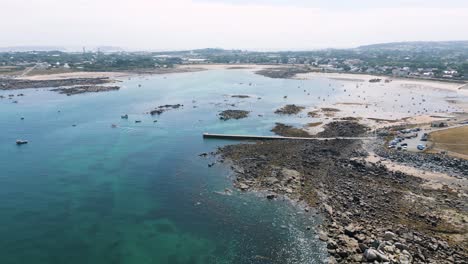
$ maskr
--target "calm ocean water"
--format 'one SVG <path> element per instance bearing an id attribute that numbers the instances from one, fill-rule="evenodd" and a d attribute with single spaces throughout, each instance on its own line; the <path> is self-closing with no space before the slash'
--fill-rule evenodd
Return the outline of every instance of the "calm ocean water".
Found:
<path id="1" fill-rule="evenodd" d="M 132 264 L 161 263 L 319 263 L 324 257 L 324 246 L 306 226 L 316 226 L 318 219 L 312 214 L 306 213 L 286 201 L 270 201 L 253 193 L 234 193 L 230 196 L 216 193 L 232 186 L 228 165 L 218 164 L 208 168 L 213 159 L 198 157 L 199 153 L 214 151 L 218 146 L 237 143 L 233 141 L 203 140 L 202 132 L 268 134 L 276 121 L 295 125 L 318 121 L 307 117 L 305 112 L 295 117 L 283 117 L 273 114 L 275 109 L 287 103 L 314 105 L 325 100 L 332 102 L 343 100 L 345 96 L 338 81 L 319 79 L 311 81 L 269 79 L 244 71 L 233 70 L 163 75 L 128 79 L 123 80 L 121 91 L 67 96 L 44 90 L 0 91 L 2 95 L 23 93 L 27 96 L 15 98 L 20 103 L 14 104 L 8 99 L 0 99 L 0 238 L 1 264 L 28 263 L 115 263 Z M 220 121 L 217 114 L 225 109 L 240 109 L 253 111 L 248 119 Z M 160 105 L 184 103 L 183 108 L 152 117 L 147 112 Z M 15 146 L 15 139 L 29 139 L 29 145 Z M 248 99 L 231 98 L 234 93 L 252 95 Z M 129 120 L 120 119 L 121 114 L 129 114 Z"/>

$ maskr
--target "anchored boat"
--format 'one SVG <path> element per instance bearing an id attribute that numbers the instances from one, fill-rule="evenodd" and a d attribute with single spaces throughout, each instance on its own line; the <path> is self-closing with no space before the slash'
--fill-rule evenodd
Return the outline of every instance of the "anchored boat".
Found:
<path id="1" fill-rule="evenodd" d="M 26 140 L 16 140 L 16 144 L 19 145 L 27 144 L 29 142 Z"/>

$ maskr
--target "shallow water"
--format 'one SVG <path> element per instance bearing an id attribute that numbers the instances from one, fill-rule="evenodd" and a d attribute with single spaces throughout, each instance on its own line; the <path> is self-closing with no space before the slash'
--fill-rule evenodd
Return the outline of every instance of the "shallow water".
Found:
<path id="1" fill-rule="evenodd" d="M 0 100 L 0 248 L 2 252 L 2 263 L 252 263 L 316 263 L 323 259 L 324 247 L 315 237 L 314 231 L 306 231 L 307 226 L 315 226 L 317 221 L 313 214 L 307 214 L 286 200 L 270 201 L 253 193 L 223 195 L 216 193 L 232 186 L 228 165 L 218 164 L 210 168 L 206 166 L 214 159 L 198 157 L 199 153 L 214 151 L 216 147 L 233 141 L 203 140 L 202 132 L 220 132 L 269 134 L 273 123 L 286 119 L 271 114 L 275 108 L 285 103 L 283 92 L 290 88 L 289 98 L 296 96 L 294 103 L 305 103 L 295 81 L 268 79 L 242 71 L 211 71 L 207 72 L 166 75 L 128 79 L 124 80 L 120 91 L 95 94 L 86 94 L 67 97 L 44 89 L 37 90 L 3 91 L 2 95 L 25 93 L 24 97 Z M 233 103 L 240 109 L 252 110 L 251 118 L 221 122 L 216 114 L 221 110 L 234 108 L 226 105 Z M 185 107 L 153 117 L 146 113 L 157 105 L 182 103 Z M 235 99 L 227 95 L 248 93 L 255 97 L 247 99 Z M 30 140 L 28 145 L 16 146 L 14 142 L 19 138 Z M 129 114 L 129 120 L 120 119 L 121 114 Z M 301 123 L 299 117 L 291 122 Z M 326 92 L 317 87 L 317 93 Z M 111 128 L 111 124 L 117 124 L 118 128 Z"/>

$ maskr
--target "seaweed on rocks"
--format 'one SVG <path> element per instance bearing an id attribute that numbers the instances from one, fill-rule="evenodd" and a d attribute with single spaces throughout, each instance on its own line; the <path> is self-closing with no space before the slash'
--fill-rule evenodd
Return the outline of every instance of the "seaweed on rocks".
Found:
<path id="1" fill-rule="evenodd" d="M 241 110 L 223 110 L 219 115 L 221 120 L 228 121 L 226 120 L 235 119 L 242 119 L 248 117 L 249 111 Z"/>
<path id="2" fill-rule="evenodd" d="M 290 105 L 286 105 L 275 111 L 276 114 L 288 115 L 292 115 L 300 113 L 301 111 L 305 109 L 306 108 L 302 106 L 298 106 L 294 104 L 288 104 Z"/>
<path id="3" fill-rule="evenodd" d="M 293 127 L 294 126 L 287 125 L 280 123 L 276 123 L 274 128 L 271 131 L 278 135 L 288 137 L 311 137 L 311 135 L 302 129 Z"/>
<path id="4" fill-rule="evenodd" d="M 118 86 L 110 86 L 90 85 L 86 85 L 82 86 L 76 86 L 65 88 L 57 88 L 50 90 L 57 92 L 61 94 L 65 94 L 68 96 L 79 94 L 88 93 L 104 92 L 111 91 L 119 90 L 121 88 Z"/>
<path id="5" fill-rule="evenodd" d="M 63 79 L 41 80 L 18 79 L 6 78 L 0 79 L 0 90 L 28 89 L 29 88 L 54 88 L 68 86 L 86 86 L 99 85 L 114 82 L 114 80 L 112 80 L 107 77 L 100 78 L 73 78 Z"/>
<path id="6" fill-rule="evenodd" d="M 335 121 L 324 125 L 324 130 L 316 135 L 322 137 L 354 137 L 363 136 L 367 133 L 369 129 L 368 127 L 357 122 L 351 121 Z"/>
<path id="7" fill-rule="evenodd" d="M 176 104 L 172 105 L 166 104 L 168 105 L 163 105 L 159 106 L 150 112 L 151 115 L 161 115 L 163 113 L 172 109 L 177 109 L 184 106 L 181 104 Z"/>

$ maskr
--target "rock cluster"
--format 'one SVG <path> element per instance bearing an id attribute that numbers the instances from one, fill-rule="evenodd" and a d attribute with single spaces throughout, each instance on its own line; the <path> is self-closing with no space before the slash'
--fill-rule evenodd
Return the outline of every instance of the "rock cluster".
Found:
<path id="1" fill-rule="evenodd" d="M 345 137 L 362 136 L 366 134 L 369 129 L 365 126 L 357 122 L 353 121 L 334 121 L 329 123 L 324 126 L 324 130 L 316 135 L 322 137 Z"/>
<path id="2" fill-rule="evenodd" d="M 223 147 L 218 151 L 222 159 L 232 160 L 237 177 L 235 185 L 242 190 L 262 190 L 267 192 L 266 199 L 274 199 L 278 195 L 285 195 L 291 198 L 303 201 L 311 206 L 320 208 L 323 213 L 324 219 L 318 238 L 326 243 L 330 257 L 330 263 L 363 263 L 462 263 L 468 258 L 467 249 L 467 240 L 461 240 L 455 238 L 466 236 L 467 207 L 468 199 L 453 190 L 427 190 L 422 187 L 423 180 L 400 172 L 389 171 L 385 166 L 367 162 L 363 159 L 366 155 L 359 141 L 339 140 L 307 142 L 287 141 L 262 141 L 255 144 L 242 144 Z M 445 217 L 449 213 L 453 217 Z"/>
<path id="3" fill-rule="evenodd" d="M 275 78 L 279 78 L 283 79 L 292 78 L 301 73 L 307 73 L 312 71 L 309 68 L 305 67 L 279 67 L 277 68 L 269 68 L 257 71 L 256 74 L 258 74 L 266 77 Z"/>
<path id="4" fill-rule="evenodd" d="M 172 105 L 166 104 L 168 105 L 163 105 L 159 106 L 155 109 L 151 111 L 150 112 L 151 115 L 159 115 L 163 113 L 172 109 L 177 109 L 184 106 L 181 104 L 176 104 Z"/>
<path id="5" fill-rule="evenodd" d="M 278 135 L 282 136 L 293 137 L 311 137 L 311 135 L 302 129 L 293 127 L 294 126 L 287 125 L 280 123 L 276 123 L 274 128 L 271 131 Z"/>
<path id="6" fill-rule="evenodd" d="M 61 94 L 65 94 L 68 96 L 85 93 L 105 92 L 118 90 L 121 88 L 118 86 L 110 86 L 90 85 L 85 85 L 81 86 L 76 86 L 65 88 L 57 88 L 50 90 L 57 92 Z"/>
<path id="7" fill-rule="evenodd" d="M 301 111 L 305 109 L 306 108 L 302 106 L 298 106 L 294 104 L 289 104 L 291 105 L 286 105 L 281 108 L 276 110 L 275 113 L 277 114 L 288 115 L 292 115 L 300 113 Z"/>
<path id="8" fill-rule="evenodd" d="M 240 119 L 248 117 L 249 111 L 241 110 L 223 110 L 219 115 L 221 120 L 228 121 L 226 120 L 235 119 Z"/>
<path id="9" fill-rule="evenodd" d="M 0 79 L 0 90 L 26 89 L 29 88 L 51 88 L 69 86 L 97 85 L 109 83 L 114 81 L 106 77 L 102 78 L 70 78 L 66 79 L 44 80 L 39 80 L 17 79 Z"/>
<path id="10" fill-rule="evenodd" d="M 248 95 L 233 95 L 230 97 L 235 98 L 242 98 L 240 99 L 250 98 L 250 96 Z"/>

